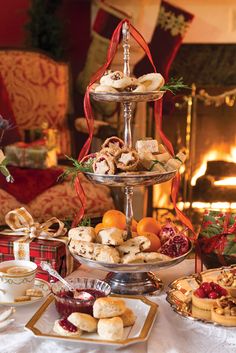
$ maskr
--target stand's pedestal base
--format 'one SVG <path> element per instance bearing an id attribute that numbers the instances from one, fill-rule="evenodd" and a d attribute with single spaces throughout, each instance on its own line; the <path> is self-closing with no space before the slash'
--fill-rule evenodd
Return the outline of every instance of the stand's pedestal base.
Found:
<path id="1" fill-rule="evenodd" d="M 155 274 L 151 272 L 126 273 L 122 272 L 123 273 L 116 273 L 110 272 L 107 276 L 105 280 L 111 287 L 111 292 L 115 294 L 141 295 L 159 295 L 163 288 L 163 284 L 161 280 L 157 278 Z"/>

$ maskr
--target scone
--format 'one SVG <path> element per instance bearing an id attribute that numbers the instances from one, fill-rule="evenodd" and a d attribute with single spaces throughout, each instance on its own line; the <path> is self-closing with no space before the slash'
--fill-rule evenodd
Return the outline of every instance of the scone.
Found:
<path id="1" fill-rule="evenodd" d="M 236 297 L 236 273 L 232 271 L 228 270 L 229 271 L 223 270 L 222 270 L 220 274 L 217 278 L 217 283 L 227 290 L 229 294 L 233 297 Z"/>
<path id="2" fill-rule="evenodd" d="M 69 230 L 68 235 L 68 237 L 69 239 L 86 241 L 90 242 L 94 242 L 96 237 L 96 235 L 95 231 L 93 227 L 89 227 L 82 226 L 74 228 L 73 228 Z"/>
<path id="3" fill-rule="evenodd" d="M 123 256 L 121 260 L 123 264 L 134 263 L 155 263 L 157 262 L 170 260 L 171 258 L 167 256 L 157 252 L 148 252 L 146 253 L 144 252 L 140 252 L 135 254 L 133 253 L 127 254 Z"/>
<path id="4" fill-rule="evenodd" d="M 107 246 L 109 245 L 94 244 L 94 260 L 106 263 L 119 263 L 120 261 L 120 255 L 117 249 Z"/>
<path id="5" fill-rule="evenodd" d="M 120 245 L 124 243 L 124 231 L 114 227 L 110 227 L 112 228 L 101 229 L 98 234 L 96 239 L 99 243 L 107 245 L 112 245 L 116 246 Z"/>
<path id="6" fill-rule="evenodd" d="M 90 315 L 82 313 L 76 312 L 74 312 L 68 316 L 67 320 L 79 329 L 86 332 L 96 332 L 97 328 L 97 320 L 93 317 Z"/>
<path id="7" fill-rule="evenodd" d="M 222 325 L 227 326 L 236 326 L 236 299 L 229 296 L 227 296 L 217 300 L 215 305 L 212 307 L 211 312 L 211 320 Z"/>
<path id="8" fill-rule="evenodd" d="M 71 239 L 69 243 L 69 250 L 73 253 L 86 258 L 93 260 L 94 258 L 94 243 L 86 242 L 87 241 L 75 240 Z"/>
<path id="9" fill-rule="evenodd" d="M 128 264 L 143 263 L 144 261 L 143 253 L 137 252 L 139 253 L 130 253 L 126 254 L 121 258 L 121 262 L 124 264 Z"/>
<path id="10" fill-rule="evenodd" d="M 93 316 L 96 318 L 109 318 L 122 315 L 125 311 L 126 309 L 125 302 L 121 299 L 120 299 L 109 297 L 102 298 L 98 298 L 94 303 L 93 308 Z"/>
<path id="11" fill-rule="evenodd" d="M 226 296 L 228 293 L 224 288 L 213 282 L 203 282 L 200 286 L 200 287 L 195 290 L 192 294 L 192 304 L 198 308 L 204 310 L 211 310 L 212 306 L 217 303 L 215 301 L 223 296 Z"/>
<path id="12" fill-rule="evenodd" d="M 130 308 L 126 308 L 125 312 L 122 315 L 118 316 L 122 319 L 123 323 L 123 326 L 126 327 L 132 326 L 135 323 L 136 317 L 134 313 Z"/>
<path id="13" fill-rule="evenodd" d="M 67 336 L 80 337 L 82 333 L 82 331 L 75 326 L 66 319 L 64 318 L 65 319 L 57 320 L 55 321 L 53 329 L 54 332 L 62 336 Z"/>
<path id="14" fill-rule="evenodd" d="M 106 319 L 100 319 L 98 322 L 98 327 L 97 331 L 100 337 L 107 340 L 121 340 L 123 337 L 123 333 L 124 331 L 123 326 L 123 322 L 121 318 L 119 317 L 112 317 L 114 318 Z"/>
<path id="15" fill-rule="evenodd" d="M 136 254 L 139 252 L 149 249 L 151 244 L 150 240 L 146 237 L 144 236 L 138 236 L 124 242 L 123 244 L 118 247 L 119 252 L 123 255 L 130 254 Z"/>

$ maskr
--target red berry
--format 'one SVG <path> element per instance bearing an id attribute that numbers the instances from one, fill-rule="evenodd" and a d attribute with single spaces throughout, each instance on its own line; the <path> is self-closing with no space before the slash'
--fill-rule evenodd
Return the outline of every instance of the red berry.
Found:
<path id="1" fill-rule="evenodd" d="M 211 284 L 208 282 L 203 282 L 200 287 L 203 289 L 206 294 L 209 294 L 212 290 Z"/>
<path id="2" fill-rule="evenodd" d="M 217 292 L 213 291 L 208 294 L 208 298 L 213 299 L 217 299 L 219 296 Z"/>
<path id="3" fill-rule="evenodd" d="M 204 291 L 200 286 L 194 293 L 194 294 L 200 298 L 205 298 L 206 296 L 205 292 Z"/>
<path id="4" fill-rule="evenodd" d="M 221 288 L 221 291 L 220 292 L 221 296 L 227 296 L 228 294 L 227 290 L 225 288 Z"/>
<path id="5" fill-rule="evenodd" d="M 221 292 L 222 287 L 218 284 L 217 283 L 213 283 L 212 286 L 213 291 L 217 292 L 219 295 Z"/>

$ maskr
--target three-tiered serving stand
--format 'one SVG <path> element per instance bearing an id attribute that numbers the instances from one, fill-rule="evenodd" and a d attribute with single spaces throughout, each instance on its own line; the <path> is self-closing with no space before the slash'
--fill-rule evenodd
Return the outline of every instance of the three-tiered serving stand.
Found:
<path id="1" fill-rule="evenodd" d="M 110 271 L 105 280 L 111 285 L 112 293 L 121 294 L 158 294 L 162 289 L 163 285 L 161 280 L 153 273 L 149 271 L 172 266 L 184 260 L 191 249 L 187 253 L 177 258 L 166 261 L 162 261 L 154 263 L 110 264 L 88 259 L 72 254 L 79 262 L 94 268 L 106 271 Z M 141 172 L 134 172 L 122 173 L 114 175 L 105 175 L 86 172 L 83 174 L 91 181 L 100 184 L 106 185 L 111 187 L 116 186 L 124 187 L 125 199 L 125 210 L 128 239 L 132 237 L 131 229 L 133 214 L 132 200 L 133 196 L 133 188 L 139 186 L 147 186 L 162 183 L 171 180 L 175 175 L 177 171 L 166 172 L 161 174 L 155 171 L 145 171 Z M 107 93 L 101 92 L 97 93 L 91 90 L 90 95 L 94 100 L 104 102 L 118 102 L 123 104 L 124 118 L 124 142 L 126 147 L 132 148 L 131 120 L 132 118 L 132 102 L 155 101 L 161 99 L 165 92 L 163 91 L 156 91 L 140 93 L 127 92 Z M 129 63 L 130 53 L 130 46 L 129 42 L 130 36 L 128 23 L 124 22 L 122 29 L 124 56 L 124 74 L 130 77 L 130 67 Z"/>

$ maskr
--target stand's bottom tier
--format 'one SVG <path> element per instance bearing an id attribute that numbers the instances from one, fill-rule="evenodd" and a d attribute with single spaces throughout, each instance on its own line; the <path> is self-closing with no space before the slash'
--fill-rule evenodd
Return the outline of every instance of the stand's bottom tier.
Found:
<path id="1" fill-rule="evenodd" d="M 111 286 L 111 290 L 113 294 L 144 295 L 159 295 L 163 288 L 163 283 L 154 273 L 150 272 L 124 273 L 125 272 L 120 273 L 116 273 L 110 272 L 107 276 L 105 280 Z"/>

